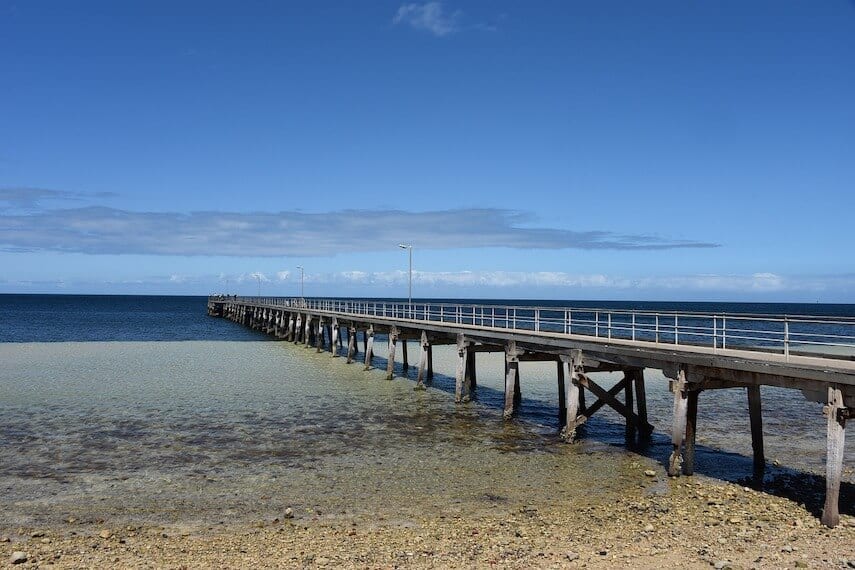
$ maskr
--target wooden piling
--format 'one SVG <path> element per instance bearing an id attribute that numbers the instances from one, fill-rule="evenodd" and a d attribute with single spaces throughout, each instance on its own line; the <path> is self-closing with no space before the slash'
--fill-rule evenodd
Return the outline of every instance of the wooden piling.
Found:
<path id="1" fill-rule="evenodd" d="M 642 437 L 648 437 L 652 432 L 652 427 L 648 422 L 646 395 L 646 390 L 643 369 L 635 369 L 631 371 L 633 377 L 636 397 L 636 405 L 638 416 L 638 428 Z"/>
<path id="2" fill-rule="evenodd" d="M 559 430 L 562 431 L 566 424 L 566 404 L 565 381 L 565 375 L 564 371 L 565 363 L 558 359 L 557 364 L 558 405 L 558 412 Z"/>
<path id="3" fill-rule="evenodd" d="M 582 389 L 579 384 L 579 377 L 583 370 L 582 354 L 580 350 L 573 350 L 569 356 L 570 357 L 562 356 L 562 365 L 566 364 L 568 368 L 568 373 L 565 377 L 565 386 L 566 404 L 565 411 L 564 426 L 560 435 L 561 439 L 566 442 L 571 443 L 575 440 L 577 427 L 584 420 L 584 416 L 580 415 L 580 393 Z"/>
<path id="4" fill-rule="evenodd" d="M 365 347 L 365 365 L 364 370 L 368 371 L 371 367 L 373 355 L 374 333 L 373 326 L 369 326 L 369 328 L 364 331 Z"/>
<path id="5" fill-rule="evenodd" d="M 747 389 L 748 402 L 751 431 L 753 455 L 753 469 L 755 477 L 761 476 L 765 470 L 765 459 L 762 420 L 761 394 L 759 385 L 749 385 Z"/>
<path id="6" fill-rule="evenodd" d="M 337 318 L 333 317 L 331 327 L 331 337 L 330 350 L 333 357 L 339 357 L 338 350 L 339 336 L 340 332 L 338 323 Z"/>
<path id="7" fill-rule="evenodd" d="M 455 396 L 455 403 L 460 403 L 470 401 L 469 388 L 466 373 L 469 349 L 469 343 L 462 334 L 458 334 L 457 339 L 457 343 L 458 359 L 456 373 Z"/>
<path id="8" fill-rule="evenodd" d="M 323 319 L 319 317 L 316 327 L 315 331 L 316 352 L 318 353 L 322 352 L 324 345 L 324 341 L 325 327 Z"/>
<path id="9" fill-rule="evenodd" d="M 348 330 L 348 339 L 347 360 L 347 364 L 352 363 L 356 350 L 356 339 L 357 329 L 352 326 Z"/>
<path id="10" fill-rule="evenodd" d="M 415 388 L 417 390 L 425 390 L 424 379 L 426 371 L 428 358 L 429 344 L 426 332 L 422 330 L 420 342 L 420 354 L 418 367 L 417 380 Z"/>
<path id="11" fill-rule="evenodd" d="M 827 447 L 826 470 L 826 497 L 821 519 L 822 523 L 828 527 L 835 527 L 839 522 L 839 496 L 842 473 L 845 436 L 845 427 L 847 416 L 851 410 L 844 407 L 843 394 L 841 388 L 837 385 L 830 385 L 827 390 L 827 405 L 822 409 L 827 417 Z"/>
<path id="12" fill-rule="evenodd" d="M 427 379 L 430 383 L 434 377 L 433 357 L 433 353 L 432 349 L 433 347 L 430 343 L 427 350 L 428 352 L 427 375 Z"/>
<path id="13" fill-rule="evenodd" d="M 401 340 L 402 366 L 403 372 L 404 370 L 405 375 L 408 370 L 409 366 L 408 359 L 408 342 L 406 338 L 402 339 Z"/>
<path id="14" fill-rule="evenodd" d="M 687 393 L 686 406 L 686 426 L 684 450 L 684 458 L 682 466 L 682 474 L 689 476 L 693 475 L 694 471 L 695 448 L 697 428 L 697 410 L 698 406 L 699 390 L 692 390 Z"/>
<path id="15" fill-rule="evenodd" d="M 624 375 L 625 382 L 624 393 L 625 405 L 628 411 L 632 412 L 634 408 L 634 403 L 633 399 L 634 393 L 634 377 L 632 373 L 625 370 Z M 625 434 L 626 442 L 631 442 L 635 439 L 636 431 L 636 416 L 629 412 L 626 417 Z"/>
<path id="16" fill-rule="evenodd" d="M 673 413 L 672 436 L 672 452 L 670 456 L 667 471 L 669 476 L 680 476 L 682 461 L 682 446 L 686 430 L 688 404 L 687 397 L 687 389 L 686 370 L 685 366 L 680 365 L 678 369 L 677 380 L 671 382 L 671 386 L 674 396 Z"/>
<path id="17" fill-rule="evenodd" d="M 519 357 L 522 353 L 517 349 L 515 341 L 509 341 L 506 346 L 505 353 L 505 401 L 503 415 L 503 419 L 509 419 L 517 412 L 517 399 L 516 395 L 519 391 Z"/>
<path id="18" fill-rule="evenodd" d="M 386 380 L 392 380 L 394 376 L 394 369 L 396 349 L 399 333 L 398 329 L 393 326 L 388 335 L 388 354 L 386 376 Z"/>
<path id="19" fill-rule="evenodd" d="M 476 389 L 477 385 L 476 355 L 477 354 L 475 350 L 469 350 L 467 353 L 466 376 L 466 383 L 470 392 L 472 392 Z"/>

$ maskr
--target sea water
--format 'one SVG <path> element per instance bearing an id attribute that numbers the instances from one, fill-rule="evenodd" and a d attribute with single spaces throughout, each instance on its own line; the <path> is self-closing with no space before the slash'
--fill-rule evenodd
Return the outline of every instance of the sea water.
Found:
<path id="1" fill-rule="evenodd" d="M 649 416 L 657 431 L 645 446 L 626 446 L 622 417 L 603 408 L 582 428 L 579 442 L 569 446 L 558 439 L 556 364 L 521 363 L 522 405 L 517 419 L 503 422 L 503 354 L 478 354 L 478 386 L 474 401 L 460 406 L 453 403 L 454 347 L 434 348 L 436 378 L 426 391 L 414 391 L 415 368 L 404 371 L 398 362 L 394 381 L 385 381 L 382 341 L 377 343 L 376 369 L 365 372 L 362 365 L 263 335 L 226 320 L 206 316 L 204 297 L 146 297 L 0 296 L 3 326 L 0 338 L 0 503 L 4 526 L 55 525 L 67 519 L 208 527 L 272 519 L 288 507 L 320 517 L 349 517 L 407 523 L 423 513 L 470 514 L 566 501 L 575 505 L 595 503 L 637 488 L 639 472 L 660 466 L 670 452 L 671 395 L 661 371 L 646 370 Z M 807 402 L 797 390 L 762 388 L 766 457 L 780 464 L 768 472 L 807 477 L 824 473 L 825 421 L 819 404 Z M 700 396 L 696 474 L 736 481 L 751 474 L 751 447 L 745 390 L 704 391 Z M 593 377 L 607 389 L 620 379 L 618 374 L 598 374 Z M 853 482 L 852 468 L 847 465 L 843 480 Z M 852 458 L 852 437 L 845 452 Z"/>

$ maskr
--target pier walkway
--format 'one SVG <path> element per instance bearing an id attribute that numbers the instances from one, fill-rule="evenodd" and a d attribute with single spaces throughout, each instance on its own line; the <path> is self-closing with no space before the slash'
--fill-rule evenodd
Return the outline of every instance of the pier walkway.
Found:
<path id="1" fill-rule="evenodd" d="M 407 347 L 410 340 L 417 341 L 419 352 L 416 390 L 433 376 L 432 346 L 449 344 L 457 347 L 455 401 L 465 402 L 477 384 L 476 355 L 480 352 L 503 352 L 505 356 L 505 419 L 512 418 L 521 401 L 519 363 L 526 361 L 554 361 L 556 365 L 559 422 L 563 439 L 572 443 L 578 427 L 606 405 L 625 418 L 627 438 L 646 437 L 652 430 L 647 415 L 644 369 L 661 369 L 669 379 L 674 402 L 671 434 L 673 447 L 667 466 L 669 476 L 693 474 L 698 399 L 703 390 L 743 388 L 747 391 L 755 471 L 759 475 L 765 467 L 761 410 L 760 385 L 799 389 L 807 399 L 822 403 L 827 422 L 826 498 L 821 521 L 832 528 L 839 522 L 839 501 L 846 421 L 855 414 L 855 319 L 777 315 L 689 313 L 588 308 L 384 302 L 380 301 L 257 297 L 210 296 L 207 314 L 229 319 L 282 339 L 345 356 L 349 364 L 360 354 L 358 338 L 362 332 L 362 358 L 366 370 L 371 367 L 376 333 L 387 335 L 387 378 L 392 379 L 395 361 L 399 354 L 405 368 L 409 366 Z M 623 379 L 608 390 L 598 385 L 588 373 L 623 371 Z M 597 399 L 587 404 L 586 393 Z"/>

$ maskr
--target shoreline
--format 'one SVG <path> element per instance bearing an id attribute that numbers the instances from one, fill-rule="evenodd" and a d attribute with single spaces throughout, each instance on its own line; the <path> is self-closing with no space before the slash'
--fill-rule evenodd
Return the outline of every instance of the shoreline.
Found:
<path id="1" fill-rule="evenodd" d="M 668 479 L 660 472 L 624 495 L 581 505 L 566 504 L 557 487 L 554 505 L 499 504 L 494 511 L 469 514 L 451 509 L 410 518 L 350 517 L 313 512 L 309 509 L 271 519 L 192 529 L 185 526 L 118 526 L 110 521 L 70 522 L 44 528 L 0 529 L 0 559 L 9 565 L 14 551 L 26 552 L 27 560 L 21 567 L 214 568 L 218 567 L 289 568 L 444 568 L 453 567 L 482 568 L 612 568 L 616 567 L 747 568 L 785 567 L 826 568 L 855 567 L 855 517 L 844 514 L 837 529 L 826 529 L 811 511 L 791 500 L 705 477 Z"/>

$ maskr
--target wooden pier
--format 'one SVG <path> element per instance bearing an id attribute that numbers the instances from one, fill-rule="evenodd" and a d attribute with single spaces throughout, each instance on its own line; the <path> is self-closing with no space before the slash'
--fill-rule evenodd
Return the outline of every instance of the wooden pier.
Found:
<path id="1" fill-rule="evenodd" d="M 477 353 L 503 351 L 505 358 L 505 419 L 512 418 L 520 404 L 520 361 L 555 361 L 561 438 L 572 443 L 578 427 L 606 405 L 625 418 L 627 438 L 645 437 L 653 431 L 647 415 L 644 369 L 661 369 L 669 379 L 674 401 L 671 433 L 673 448 L 666 467 L 669 476 L 693 475 L 697 411 L 700 393 L 706 390 L 745 388 L 750 418 L 755 474 L 762 474 L 765 467 L 761 410 L 760 385 L 799 389 L 807 399 L 823 403 L 827 424 L 826 495 L 821 521 L 830 528 L 838 524 L 846 420 L 855 415 L 855 319 L 788 316 L 682 313 L 576 308 L 446 304 L 423 302 L 413 304 L 350 300 L 211 296 L 208 301 L 208 315 L 229 319 L 283 340 L 343 356 L 349 364 L 359 357 L 367 370 L 372 366 L 376 334 L 386 334 L 387 378 L 392 380 L 396 358 L 409 368 L 408 341 L 415 341 L 419 353 L 416 389 L 422 389 L 433 374 L 432 346 L 453 344 L 457 349 L 455 402 L 466 402 L 477 383 Z M 607 391 L 589 376 L 590 372 L 623 372 L 623 379 Z M 596 399 L 588 404 L 586 393 Z"/>

